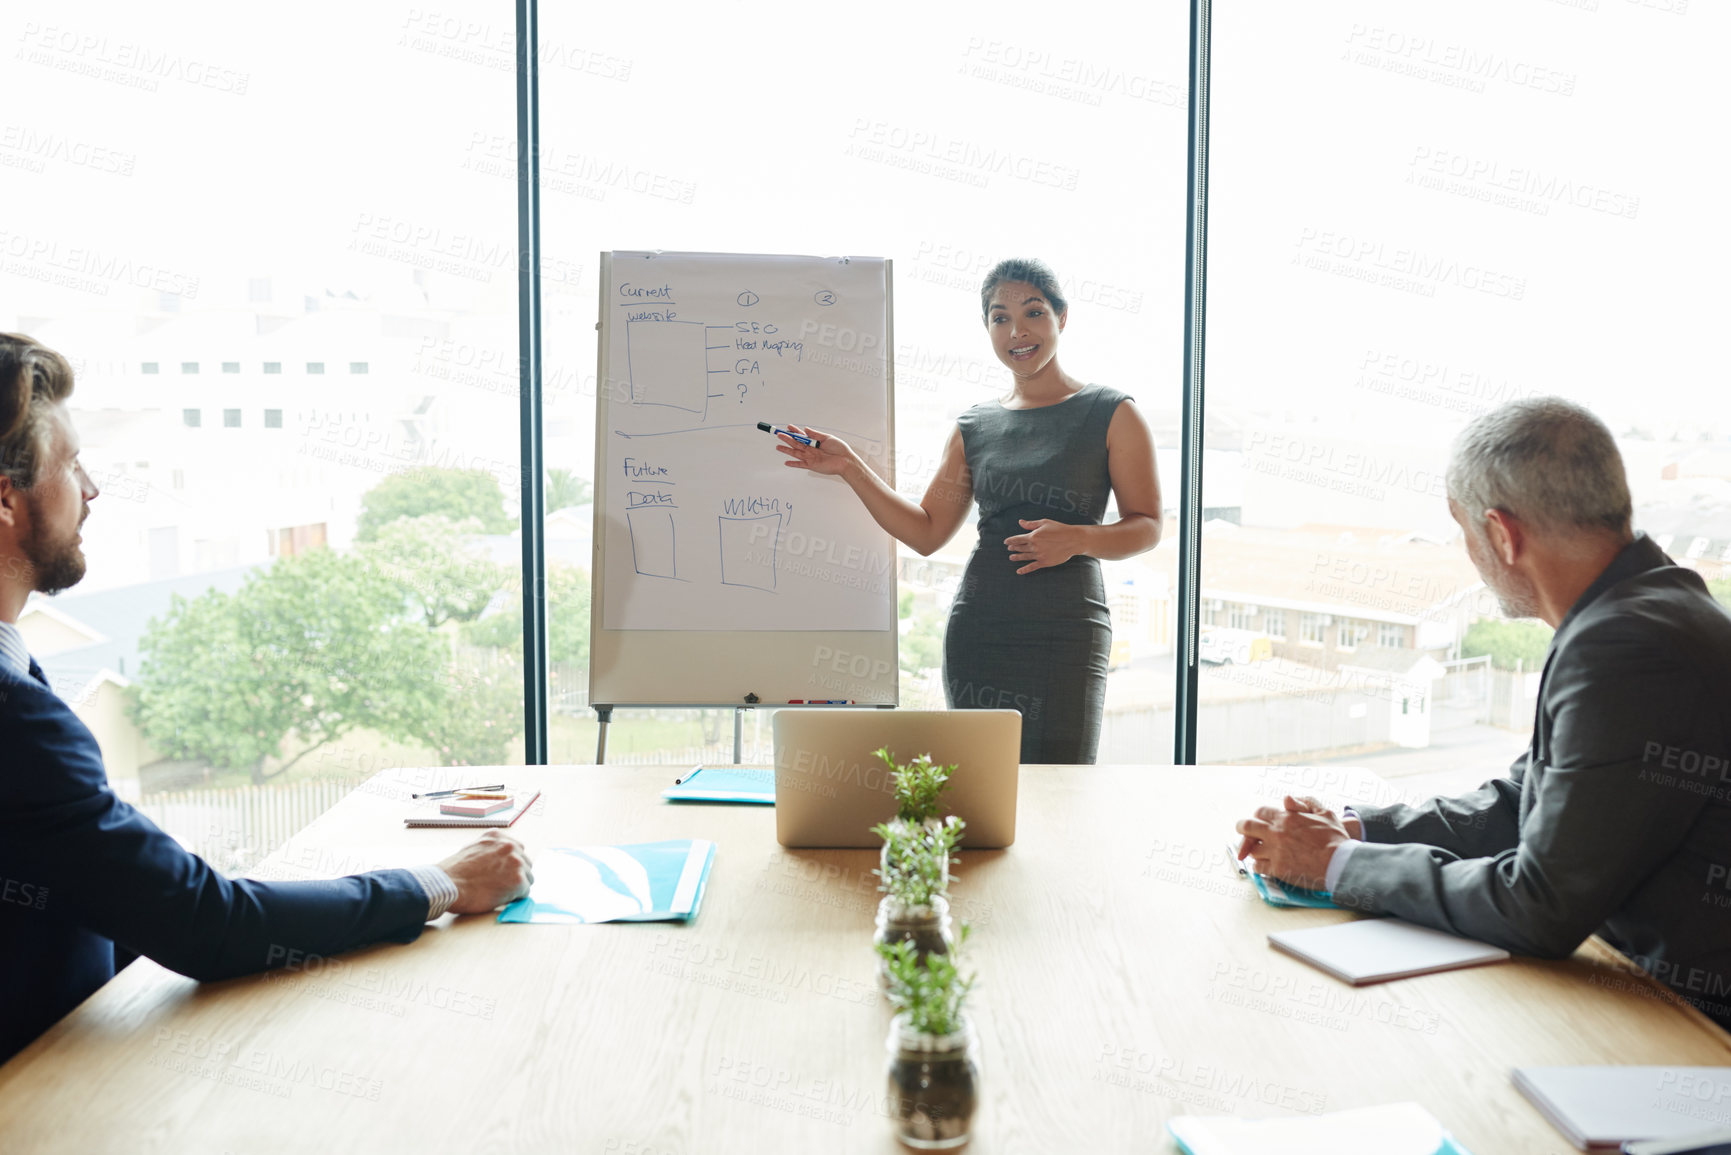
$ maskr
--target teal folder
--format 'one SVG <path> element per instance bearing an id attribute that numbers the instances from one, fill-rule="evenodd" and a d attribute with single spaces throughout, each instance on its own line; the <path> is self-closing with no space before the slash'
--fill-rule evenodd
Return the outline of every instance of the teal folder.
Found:
<path id="1" fill-rule="evenodd" d="M 1272 906 L 1341 909 L 1332 899 L 1329 892 L 1305 889 L 1251 872 L 1249 877 L 1263 899 Z"/>
<path id="2" fill-rule="evenodd" d="M 1238 858 L 1235 844 L 1228 842 L 1228 862 L 1239 877 L 1249 879 L 1265 902 L 1272 906 L 1289 908 L 1293 907 L 1341 909 L 1332 899 L 1329 892 L 1302 888 L 1252 872 Z"/>
<path id="3" fill-rule="evenodd" d="M 726 767 L 700 767 L 682 780 L 679 784 L 663 791 L 662 796 L 669 801 L 684 802 L 775 804 L 774 770 L 766 768 Z"/>
<path id="4" fill-rule="evenodd" d="M 506 906 L 497 917 L 500 923 L 584 924 L 619 921 L 687 921 L 697 915 L 715 853 L 715 843 L 701 839 L 681 839 L 614 846 L 561 847 L 536 854 L 535 878 L 530 895 Z"/>

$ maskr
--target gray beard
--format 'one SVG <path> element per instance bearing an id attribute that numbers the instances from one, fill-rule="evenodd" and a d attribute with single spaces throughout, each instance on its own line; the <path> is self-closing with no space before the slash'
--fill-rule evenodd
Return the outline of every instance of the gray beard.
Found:
<path id="1" fill-rule="evenodd" d="M 1541 615 L 1535 590 L 1529 585 L 1518 584 L 1511 574 L 1505 572 L 1501 577 L 1512 584 L 1506 587 L 1491 586 L 1492 590 L 1498 599 L 1499 609 L 1505 617 L 1511 619 L 1536 618 Z"/>

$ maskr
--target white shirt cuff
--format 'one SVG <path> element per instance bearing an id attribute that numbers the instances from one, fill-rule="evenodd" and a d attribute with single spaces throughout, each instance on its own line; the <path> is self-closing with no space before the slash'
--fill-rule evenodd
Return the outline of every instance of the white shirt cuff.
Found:
<path id="1" fill-rule="evenodd" d="M 427 920 L 431 921 L 440 917 L 449 910 L 459 896 L 458 889 L 447 873 L 439 866 L 430 865 L 410 868 L 411 873 L 426 895 L 429 906 Z"/>

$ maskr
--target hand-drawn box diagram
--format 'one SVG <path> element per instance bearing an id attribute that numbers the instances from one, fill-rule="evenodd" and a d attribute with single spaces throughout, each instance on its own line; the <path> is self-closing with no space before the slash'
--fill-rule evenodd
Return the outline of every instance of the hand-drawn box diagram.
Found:
<path id="1" fill-rule="evenodd" d="M 705 325 L 700 322 L 644 320 L 628 322 L 626 326 L 627 366 L 633 404 L 664 406 L 702 415 L 706 413 L 709 393 L 709 367 Z"/>
<path id="2" fill-rule="evenodd" d="M 783 515 L 777 514 L 753 517 L 718 517 L 719 526 L 722 584 L 755 588 L 773 592 L 776 587 L 776 557 Z"/>
<path id="3" fill-rule="evenodd" d="M 676 534 L 673 509 L 663 506 L 631 509 L 626 512 L 632 545 L 634 568 L 639 575 L 677 578 L 676 545 Z"/>

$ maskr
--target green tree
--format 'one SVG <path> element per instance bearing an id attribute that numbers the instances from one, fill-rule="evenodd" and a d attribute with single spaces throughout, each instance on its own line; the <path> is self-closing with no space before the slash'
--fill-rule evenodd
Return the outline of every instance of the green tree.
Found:
<path id="1" fill-rule="evenodd" d="M 440 514 L 457 523 L 471 517 L 479 521 L 485 534 L 509 533 L 517 524 L 505 511 L 505 499 L 497 478 L 489 471 L 476 469 L 419 468 L 387 476 L 362 497 L 362 509 L 357 528 L 357 542 L 374 541 L 383 527 L 398 518 Z"/>
<path id="2" fill-rule="evenodd" d="M 939 668 L 942 663 L 944 634 L 946 622 L 944 615 L 934 610 L 926 609 L 911 613 L 912 626 L 899 638 L 898 652 L 900 668 L 905 675 L 913 676 L 926 669 Z"/>
<path id="3" fill-rule="evenodd" d="M 1462 642 L 1462 657 L 1491 656 L 1493 667 L 1513 671 L 1518 660 L 1525 671 L 1541 670 L 1553 633 L 1552 629 L 1542 623 L 1527 620 L 1515 621 L 1480 619 L 1470 626 Z"/>
<path id="4" fill-rule="evenodd" d="M 473 517 L 456 522 L 438 513 L 398 518 L 383 526 L 373 540 L 359 544 L 356 552 L 375 572 L 395 585 L 428 626 L 436 629 L 448 621 L 471 622 L 479 617 L 496 593 L 510 581 L 510 570 L 491 561 L 473 538 L 482 532 L 481 522 Z"/>
<path id="5" fill-rule="evenodd" d="M 416 739 L 436 750 L 443 765 L 497 765 L 505 761 L 508 746 L 521 733 L 524 725 L 522 671 L 511 654 L 500 654 L 486 671 L 448 666 L 438 678 L 434 700 L 443 703 L 438 710 L 427 713 Z"/>
<path id="6" fill-rule="evenodd" d="M 132 713 L 147 741 L 169 757 L 204 760 L 219 768 L 248 770 L 254 783 L 265 781 L 264 760 L 281 756 L 284 741 L 292 735 L 304 748 L 268 778 L 285 772 L 307 754 L 361 727 L 400 737 L 413 736 L 434 705 L 424 678 L 447 665 L 447 645 L 421 622 L 403 617 L 401 591 L 362 560 L 321 549 L 280 561 L 250 577 L 233 596 L 213 590 L 194 600 L 175 597 L 166 618 L 151 623 L 139 645 L 143 658 Z"/>
<path id="7" fill-rule="evenodd" d="M 589 657 L 590 581 L 588 571 L 572 566 L 550 565 L 547 586 L 549 609 L 549 657 L 552 662 L 586 665 Z M 523 624 L 520 594 L 509 606 L 464 628 L 464 638 L 470 645 L 496 647 L 520 659 L 522 652 Z"/>
<path id="8" fill-rule="evenodd" d="M 545 497 L 545 505 L 548 512 L 586 504 L 591 500 L 591 487 L 589 482 L 568 470 L 555 468 L 547 470 Z"/>

